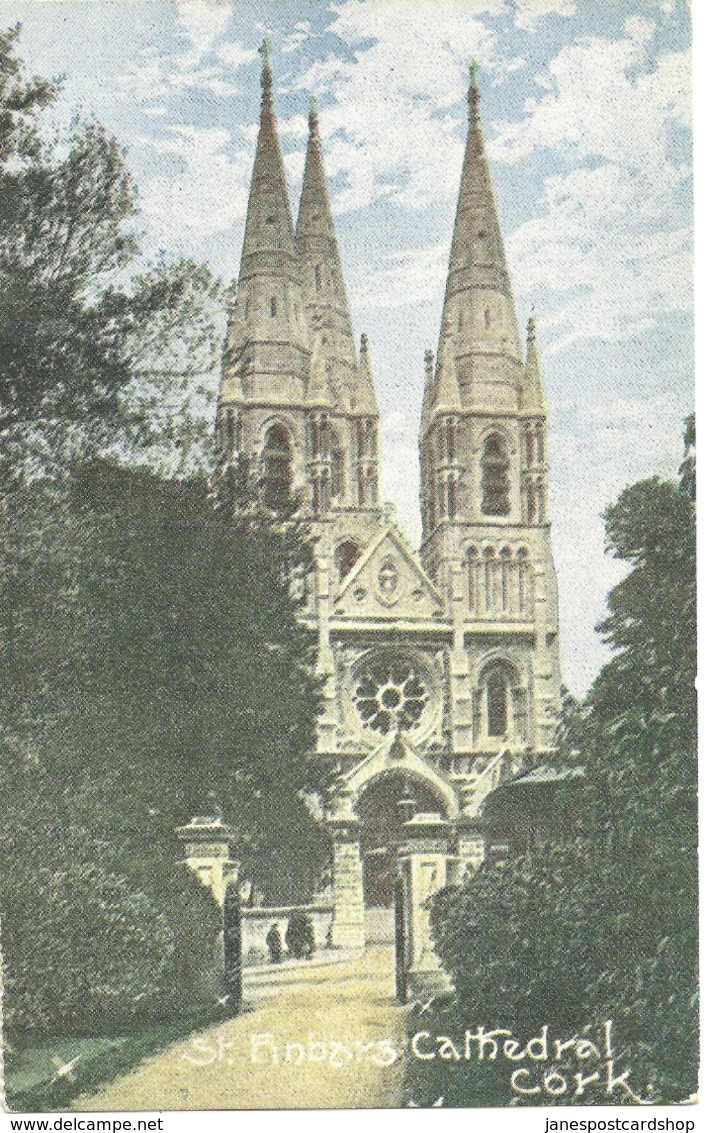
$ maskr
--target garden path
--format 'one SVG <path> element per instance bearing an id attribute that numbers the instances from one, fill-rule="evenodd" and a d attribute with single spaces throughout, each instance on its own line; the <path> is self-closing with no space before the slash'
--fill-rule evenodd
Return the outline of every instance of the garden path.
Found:
<path id="1" fill-rule="evenodd" d="M 249 996 L 249 1010 L 175 1045 L 92 1095 L 78 1098 L 72 1109 L 86 1111 L 317 1108 L 381 1108 L 401 1105 L 406 1011 L 395 1002 L 392 948 L 381 945 L 343 963 L 293 973 L 291 984 L 272 986 Z"/>

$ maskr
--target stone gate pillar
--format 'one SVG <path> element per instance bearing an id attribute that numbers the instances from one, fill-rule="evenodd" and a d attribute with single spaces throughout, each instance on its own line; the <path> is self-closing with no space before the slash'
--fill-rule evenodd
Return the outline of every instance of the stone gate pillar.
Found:
<path id="1" fill-rule="evenodd" d="M 229 883 L 238 880 L 240 864 L 232 855 L 235 843 L 235 833 L 223 821 L 219 814 L 214 816 L 195 816 L 188 825 L 178 828 L 176 832 L 185 849 L 184 862 L 199 878 L 202 883 L 211 890 L 217 902 L 223 907 L 226 888 Z"/>
<path id="2" fill-rule="evenodd" d="M 365 933 L 363 873 L 360 845 L 360 823 L 356 817 L 331 817 L 328 822 L 333 841 L 333 890 L 334 910 L 332 926 L 332 943 L 334 947 L 358 949 L 365 947 Z"/>
<path id="3" fill-rule="evenodd" d="M 406 839 L 399 851 L 399 864 L 403 885 L 407 979 L 408 987 L 412 996 L 450 990 L 450 982 L 439 961 L 432 943 L 429 921 L 429 901 L 435 892 L 447 885 L 447 872 L 450 859 L 450 824 L 439 815 L 421 813 L 404 824 Z"/>

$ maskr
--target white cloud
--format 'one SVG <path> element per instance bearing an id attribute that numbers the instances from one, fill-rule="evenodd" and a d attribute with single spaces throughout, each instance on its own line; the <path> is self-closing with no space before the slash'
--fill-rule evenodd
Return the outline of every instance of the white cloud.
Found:
<path id="1" fill-rule="evenodd" d="M 551 495 L 552 540 L 559 581 L 561 635 L 565 679 L 574 692 L 584 694 L 609 654 L 598 635 L 589 631 L 604 617 L 607 592 L 625 575 L 626 565 L 605 554 L 605 530 L 602 515 L 608 505 L 615 502 L 626 485 L 656 473 L 673 478 L 681 457 L 682 410 L 674 398 L 657 397 L 631 400 L 619 397 L 608 403 L 588 405 L 565 403 L 555 408 L 562 421 L 553 434 L 550 454 L 554 483 Z"/>
<path id="2" fill-rule="evenodd" d="M 573 16 L 576 12 L 575 0 L 515 0 L 516 10 L 515 25 L 522 30 L 535 31 L 539 22 L 546 16 L 555 14 L 565 17 Z"/>
<path id="3" fill-rule="evenodd" d="M 416 441 L 418 422 L 413 416 L 398 410 L 383 415 L 381 422 L 383 452 L 381 482 L 381 499 L 385 502 L 394 500 L 400 523 L 412 546 L 417 547 L 421 538 L 421 523 L 419 507 L 419 456 Z"/>
<path id="4" fill-rule="evenodd" d="M 225 129 L 179 125 L 171 127 L 166 137 L 155 139 L 141 139 L 142 143 L 159 152 L 175 155 L 181 159 L 184 167 L 182 173 L 150 179 L 144 184 L 140 200 L 142 211 L 149 220 L 151 236 L 158 243 L 198 248 L 199 239 L 228 229 L 245 215 L 249 179 L 251 171 L 251 156 L 243 151 L 229 156 L 226 150 L 231 138 Z"/>
<path id="5" fill-rule="evenodd" d="M 224 30 L 233 11 L 233 4 L 219 0 L 177 0 L 178 19 L 197 52 L 202 53 L 208 50 Z"/>
<path id="6" fill-rule="evenodd" d="M 626 21 L 624 37 L 617 40 L 583 39 L 565 46 L 550 63 L 543 96 L 528 100 L 524 119 L 504 124 L 488 148 L 493 160 L 516 163 L 541 150 L 553 150 L 560 162 L 570 161 L 574 168 L 548 176 L 535 215 L 509 237 L 507 244 L 518 295 L 530 298 L 540 290 L 556 292 L 556 303 L 543 322 L 550 334 L 549 351 L 563 349 L 578 338 L 625 339 L 646 332 L 661 314 L 688 311 L 692 304 L 691 234 L 676 199 L 691 171 L 673 157 L 673 132 L 690 123 L 690 53 L 661 54 L 653 64 L 647 54 L 655 26 L 639 15 Z"/>
<path id="7" fill-rule="evenodd" d="M 313 38 L 319 38 L 312 32 L 311 23 L 308 21 L 303 21 L 296 24 L 292 33 L 284 39 L 281 45 L 281 50 L 285 55 L 299 50 L 301 46 Z"/>
<path id="8" fill-rule="evenodd" d="M 247 49 L 241 44 L 237 42 L 231 42 L 220 45 L 216 50 L 215 55 L 230 67 L 236 70 L 255 61 L 258 57 L 258 51 L 253 49 Z"/>
<path id="9" fill-rule="evenodd" d="M 339 176 L 344 186 L 335 197 L 334 205 L 340 212 L 360 208 L 383 196 L 413 208 L 452 197 L 457 189 L 457 174 L 463 142 L 456 112 L 468 80 L 468 62 L 476 56 L 492 75 L 508 64 L 498 56 L 495 33 L 478 18 L 482 14 L 502 12 L 505 0 L 480 0 L 475 4 L 451 0 L 444 3 L 410 5 L 401 20 L 398 6 L 373 0 L 343 0 L 329 29 L 347 46 L 346 56 L 334 54 L 312 64 L 304 74 L 293 78 L 292 86 L 319 94 L 330 94 L 333 100 L 321 118 L 329 176 Z"/>
<path id="10" fill-rule="evenodd" d="M 653 26 L 638 16 L 626 22 L 626 38 L 615 40 L 597 38 L 581 39 L 561 49 L 551 62 L 543 78 L 549 90 L 541 99 L 528 99 L 524 118 L 502 126 L 488 149 L 494 161 L 518 162 L 538 149 L 560 149 L 574 160 L 597 157 L 616 162 L 649 178 L 651 185 L 662 185 L 675 174 L 669 155 L 669 127 L 690 125 L 690 52 L 661 55 L 653 67 L 648 55 L 646 33 Z"/>
<path id="11" fill-rule="evenodd" d="M 169 98 L 170 94 L 179 89 L 206 90 L 220 97 L 230 97 L 238 94 L 239 90 L 231 81 L 235 71 L 257 58 L 257 52 L 245 48 L 237 42 L 220 45 L 215 52 L 215 60 L 206 64 L 202 63 L 203 51 L 199 48 L 179 54 L 166 54 L 157 58 L 152 52 L 146 51 L 133 61 L 126 73 L 116 76 L 116 81 L 123 94 L 123 99 L 131 101 L 150 101 Z"/>
<path id="12" fill-rule="evenodd" d="M 352 285 L 358 307 L 376 309 L 397 308 L 437 299 L 442 290 L 446 275 L 449 251 L 447 240 L 439 244 L 389 255 L 382 262 L 382 266 L 368 270 L 353 277 Z"/>
<path id="13" fill-rule="evenodd" d="M 517 229 L 506 242 L 518 296 L 529 299 L 541 290 L 555 292 L 556 302 L 541 321 L 549 354 L 563 349 L 576 339 L 591 338 L 613 341 L 635 337 L 654 325 L 657 315 L 690 310 L 692 303 L 691 231 L 685 227 L 650 229 L 650 202 L 644 200 L 644 184 L 616 165 L 605 165 L 591 171 L 580 169 L 548 179 L 543 212 Z"/>

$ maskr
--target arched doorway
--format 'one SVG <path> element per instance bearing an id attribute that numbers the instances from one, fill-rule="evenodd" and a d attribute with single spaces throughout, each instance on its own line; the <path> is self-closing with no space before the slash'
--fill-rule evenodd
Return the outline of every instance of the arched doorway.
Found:
<path id="1" fill-rule="evenodd" d="M 366 910 L 392 910 L 399 847 L 406 839 L 404 822 L 420 813 L 440 813 L 446 815 L 444 803 L 435 790 L 420 777 L 399 771 L 382 775 L 363 788 L 355 808 L 361 823 L 360 834 L 360 846 L 363 870 L 363 893 Z"/>

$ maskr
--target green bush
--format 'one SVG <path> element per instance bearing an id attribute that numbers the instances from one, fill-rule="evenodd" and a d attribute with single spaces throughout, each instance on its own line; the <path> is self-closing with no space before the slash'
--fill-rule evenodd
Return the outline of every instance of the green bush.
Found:
<path id="1" fill-rule="evenodd" d="M 5 966 L 5 1015 L 8 1029 L 46 1033 L 105 1032 L 129 1020 L 165 1018 L 204 995 L 204 977 L 212 962 L 221 914 L 210 893 L 186 867 L 177 866 L 174 832 L 167 838 L 147 826 L 139 843 L 125 846 L 119 837 L 99 839 L 80 823 L 92 801 L 98 812 L 118 814 L 119 799 L 93 792 L 88 798 L 76 784 L 70 792 L 6 738 L 0 776 L 0 794 L 14 801 L 0 832 L 0 908 Z"/>

